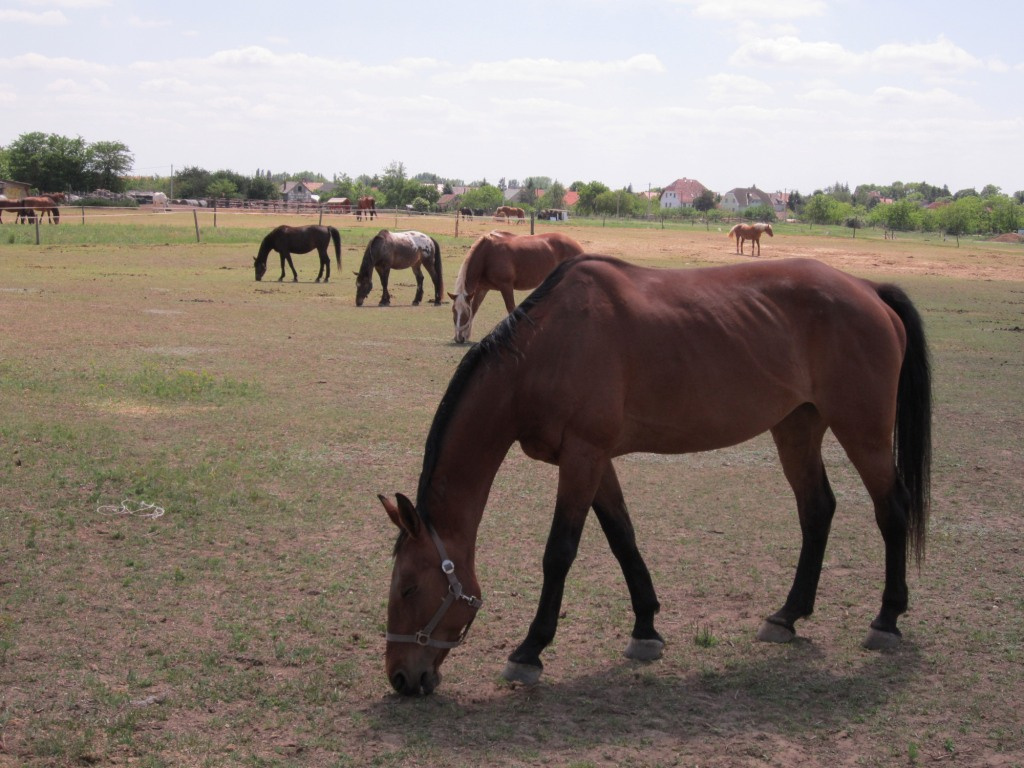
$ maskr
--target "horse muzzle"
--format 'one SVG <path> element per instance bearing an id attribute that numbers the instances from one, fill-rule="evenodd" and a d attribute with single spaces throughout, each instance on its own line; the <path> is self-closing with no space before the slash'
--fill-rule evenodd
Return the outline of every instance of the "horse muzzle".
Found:
<path id="1" fill-rule="evenodd" d="M 432 669 L 417 675 L 401 669 L 392 674 L 389 679 L 396 692 L 405 696 L 430 695 L 442 681 L 440 673 Z"/>

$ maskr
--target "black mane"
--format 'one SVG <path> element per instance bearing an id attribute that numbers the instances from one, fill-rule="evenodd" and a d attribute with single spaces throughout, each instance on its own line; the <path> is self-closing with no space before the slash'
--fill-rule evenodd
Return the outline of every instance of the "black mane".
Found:
<path id="1" fill-rule="evenodd" d="M 463 393 L 478 369 L 488 361 L 504 353 L 518 354 L 515 338 L 519 325 L 530 321 L 529 315 L 532 308 L 539 304 L 564 277 L 569 268 L 581 260 L 581 256 L 563 262 L 518 306 L 485 337 L 470 348 L 457 367 L 439 404 L 426 440 L 423 464 L 417 491 L 416 508 L 424 524 L 430 524 L 431 517 L 426 492 L 433 474 L 447 430 Z M 399 534 L 395 547 L 396 553 L 405 536 L 404 531 Z"/>

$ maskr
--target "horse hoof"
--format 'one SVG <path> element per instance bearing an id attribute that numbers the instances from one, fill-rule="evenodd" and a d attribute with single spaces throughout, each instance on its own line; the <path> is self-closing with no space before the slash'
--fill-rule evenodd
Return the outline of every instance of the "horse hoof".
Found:
<path id="1" fill-rule="evenodd" d="M 776 643 L 781 644 L 791 642 L 796 636 L 795 631 L 781 625 L 765 620 L 761 626 L 756 636 L 757 641 Z"/>
<path id="2" fill-rule="evenodd" d="M 662 657 L 665 644 L 662 640 L 656 639 L 643 639 L 631 638 L 629 643 L 624 653 L 625 657 L 637 661 L 655 661 Z"/>
<path id="3" fill-rule="evenodd" d="M 892 650 L 897 648 L 901 645 L 902 639 L 898 633 L 887 632 L 871 628 L 863 642 L 863 647 L 868 650 L 877 651 Z"/>
<path id="4" fill-rule="evenodd" d="M 542 667 L 509 661 L 506 665 L 501 676 L 508 682 L 519 683 L 529 686 L 536 685 L 539 681 L 543 670 Z"/>

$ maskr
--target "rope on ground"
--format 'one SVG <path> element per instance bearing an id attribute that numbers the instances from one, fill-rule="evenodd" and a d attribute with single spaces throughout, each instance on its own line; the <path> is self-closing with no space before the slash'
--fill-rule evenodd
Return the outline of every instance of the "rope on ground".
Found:
<path id="1" fill-rule="evenodd" d="M 118 505 L 101 505 L 97 507 L 97 512 L 101 514 L 123 516 L 134 516 L 149 519 L 155 519 L 161 517 L 165 514 L 164 508 L 144 501 L 141 501 L 136 504 L 126 499 Z"/>

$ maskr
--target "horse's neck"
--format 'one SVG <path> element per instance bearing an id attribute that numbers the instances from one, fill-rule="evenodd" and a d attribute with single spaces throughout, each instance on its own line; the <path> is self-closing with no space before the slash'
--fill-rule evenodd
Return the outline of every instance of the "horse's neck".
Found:
<path id="1" fill-rule="evenodd" d="M 466 387 L 441 439 L 436 462 L 423 492 L 438 530 L 460 539 L 472 548 L 494 478 L 516 437 L 511 411 L 511 388 L 498 369 L 502 367 L 500 363 L 480 371 Z"/>

